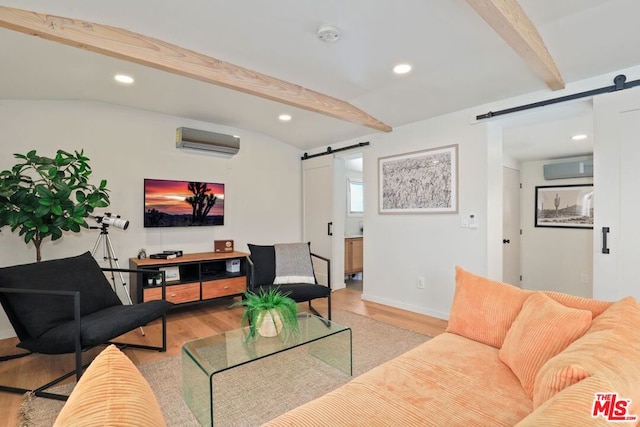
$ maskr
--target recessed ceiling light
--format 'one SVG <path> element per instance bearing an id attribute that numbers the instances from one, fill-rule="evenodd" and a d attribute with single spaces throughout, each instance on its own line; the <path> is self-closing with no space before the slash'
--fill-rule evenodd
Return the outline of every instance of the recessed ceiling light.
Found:
<path id="1" fill-rule="evenodd" d="M 585 134 L 576 134 L 571 137 L 572 140 L 576 141 L 583 140 L 587 138 L 587 135 Z"/>
<path id="2" fill-rule="evenodd" d="M 404 63 L 406 64 L 399 64 L 395 66 L 394 65 L 393 71 L 394 73 L 399 74 L 405 74 L 411 71 L 412 68 L 411 65 Z"/>
<path id="3" fill-rule="evenodd" d="M 114 76 L 114 78 L 117 82 L 125 84 L 132 84 L 134 81 L 133 77 L 123 74 L 118 74 Z"/>
<path id="4" fill-rule="evenodd" d="M 282 114 L 278 117 L 280 121 L 282 121 L 286 122 L 291 120 L 292 118 L 292 116 L 288 114 Z"/>

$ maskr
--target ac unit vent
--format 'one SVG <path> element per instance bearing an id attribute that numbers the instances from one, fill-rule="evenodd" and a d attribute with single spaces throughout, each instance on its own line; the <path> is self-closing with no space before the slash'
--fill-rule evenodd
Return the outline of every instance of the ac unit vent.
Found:
<path id="1" fill-rule="evenodd" d="M 221 134 L 213 132 L 199 130 L 183 127 L 177 129 L 176 134 L 176 148 L 182 148 L 200 150 L 222 154 L 228 156 L 232 156 L 238 153 L 240 145 L 240 139 L 236 136 Z"/>
<path id="2" fill-rule="evenodd" d="M 587 158 L 585 159 L 578 159 L 566 162 L 549 164 L 543 165 L 543 172 L 545 180 L 580 178 L 593 177 L 593 158 Z"/>

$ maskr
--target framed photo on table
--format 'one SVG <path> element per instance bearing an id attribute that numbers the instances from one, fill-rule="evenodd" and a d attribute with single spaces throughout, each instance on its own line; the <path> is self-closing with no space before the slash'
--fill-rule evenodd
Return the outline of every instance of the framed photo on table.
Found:
<path id="1" fill-rule="evenodd" d="M 535 227 L 570 228 L 574 228 L 593 229 L 594 211 L 593 184 L 579 184 L 577 185 L 539 186 L 535 187 Z"/>
<path id="2" fill-rule="evenodd" d="M 180 274 L 179 267 L 177 266 L 170 266 L 168 267 L 161 267 L 160 266 L 159 271 L 164 271 L 166 280 L 167 283 L 178 282 L 180 281 Z"/>
<path id="3" fill-rule="evenodd" d="M 379 158 L 378 162 L 379 170 L 379 213 L 458 213 L 458 145 L 451 145 L 442 147 L 397 155 Z"/>

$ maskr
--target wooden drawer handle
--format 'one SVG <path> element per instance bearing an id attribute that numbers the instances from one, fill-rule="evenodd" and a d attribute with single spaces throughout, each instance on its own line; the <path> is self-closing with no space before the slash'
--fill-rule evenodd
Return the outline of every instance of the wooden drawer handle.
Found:
<path id="1" fill-rule="evenodd" d="M 175 293 L 171 293 L 170 296 L 172 297 L 176 297 L 177 294 Z"/>
<path id="2" fill-rule="evenodd" d="M 225 291 L 227 289 L 229 289 L 229 286 L 224 286 Z"/>

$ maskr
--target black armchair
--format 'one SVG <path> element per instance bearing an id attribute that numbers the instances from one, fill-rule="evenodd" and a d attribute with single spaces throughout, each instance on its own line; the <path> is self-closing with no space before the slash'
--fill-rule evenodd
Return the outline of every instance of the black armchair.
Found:
<path id="1" fill-rule="evenodd" d="M 79 256 L 16 266 L 0 268 L 0 302 L 20 341 L 17 346 L 29 351 L 25 353 L 0 357 L 0 361 L 6 361 L 34 353 L 55 354 L 75 353 L 75 370 L 33 390 L 10 386 L 0 385 L 0 390 L 15 393 L 33 392 L 38 396 L 66 401 L 67 396 L 44 391 L 75 374 L 78 381 L 85 367 L 82 363 L 82 352 L 98 345 L 115 344 L 120 347 L 130 347 L 161 351 L 166 351 L 166 313 L 173 305 L 165 300 L 164 279 L 162 293 L 163 299 L 134 305 L 123 305 L 90 252 Z M 160 346 L 114 342 L 110 341 L 123 334 L 146 324 L 162 317 L 162 342 Z M 113 271 L 142 273 L 147 270 L 107 269 Z"/>
<path id="2" fill-rule="evenodd" d="M 327 298 L 327 319 L 331 321 L 331 294 L 330 263 L 329 259 L 310 252 L 310 245 L 305 243 L 295 244 L 257 245 L 249 244 L 250 255 L 248 259 L 247 290 L 256 293 L 262 290 L 267 291 L 273 288 L 277 288 L 284 292 L 289 294 L 288 296 L 297 302 L 308 302 L 309 310 L 318 316 L 323 317 L 311 304 L 312 300 L 320 298 Z M 326 266 L 327 286 L 318 283 L 313 266 L 312 257 L 322 261 Z"/>

